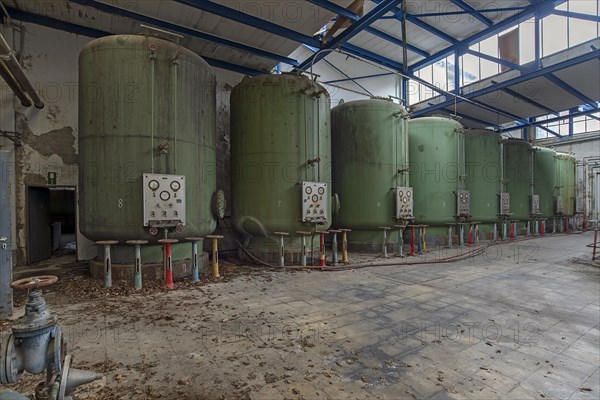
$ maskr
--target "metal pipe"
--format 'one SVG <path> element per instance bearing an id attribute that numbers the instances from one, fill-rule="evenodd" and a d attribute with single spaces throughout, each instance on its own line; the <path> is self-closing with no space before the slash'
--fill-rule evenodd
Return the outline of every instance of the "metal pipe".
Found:
<path id="1" fill-rule="evenodd" d="M 217 235 L 210 235 L 206 237 L 213 240 L 212 241 L 212 274 L 214 278 L 220 278 L 219 267 L 218 244 L 218 240 L 225 238 L 223 237 L 225 236 Z"/>
<path id="2" fill-rule="evenodd" d="M 340 229 L 341 232 L 342 230 L 342 261 L 345 265 L 349 263 L 348 253 L 347 248 L 348 250 L 347 241 L 347 233 L 351 231 L 350 229 Z"/>
<path id="3" fill-rule="evenodd" d="M 33 102 L 36 108 L 44 108 L 44 104 L 43 102 L 36 92 L 31 83 L 25 74 L 21 66 L 14 55 L 14 51 L 10 47 L 1 33 L 0 34 L 0 52 L 2 53 L 0 56 L 6 64 L 6 66 L 13 76 L 15 80 L 24 90 L 29 96 Z"/>
<path id="4" fill-rule="evenodd" d="M 24 107 L 29 107 L 33 104 L 31 101 L 10 72 L 4 62 L 0 59 L 0 75 L 11 89 L 13 92 L 19 99 Z"/>

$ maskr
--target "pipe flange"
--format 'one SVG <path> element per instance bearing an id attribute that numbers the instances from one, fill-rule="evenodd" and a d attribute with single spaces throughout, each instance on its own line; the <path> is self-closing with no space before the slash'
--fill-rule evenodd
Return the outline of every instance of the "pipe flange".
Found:
<path id="1" fill-rule="evenodd" d="M 16 365 L 16 356 L 14 344 L 14 335 L 9 334 L 6 340 L 1 341 L 5 343 L 5 347 L 2 351 L 0 355 L 0 383 L 5 384 L 11 384 L 16 383 L 19 374 Z"/>

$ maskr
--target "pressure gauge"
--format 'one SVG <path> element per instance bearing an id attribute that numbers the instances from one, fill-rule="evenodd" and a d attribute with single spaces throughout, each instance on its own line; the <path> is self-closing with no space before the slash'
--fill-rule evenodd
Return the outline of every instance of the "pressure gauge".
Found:
<path id="1" fill-rule="evenodd" d="M 321 195 L 322 195 L 326 192 L 325 191 L 324 187 L 319 187 L 318 189 L 318 193 Z"/>
<path id="2" fill-rule="evenodd" d="M 173 181 L 170 186 L 173 191 L 177 191 L 181 188 L 181 184 L 177 181 Z"/>
<path id="3" fill-rule="evenodd" d="M 312 192 L 312 188 L 309 186 L 307 186 L 305 190 L 306 194 L 309 194 L 309 196 Z"/>
<path id="4" fill-rule="evenodd" d="M 160 194 L 160 199 L 164 201 L 168 201 L 169 200 L 171 196 L 169 192 L 165 191 L 162 191 Z"/>
<path id="5" fill-rule="evenodd" d="M 317 202 L 319 199 L 317 195 L 316 194 L 312 196 L 312 200 L 313 202 Z"/>
<path id="6" fill-rule="evenodd" d="M 159 187 L 160 185 L 158 181 L 156 180 L 152 180 L 150 181 L 149 181 L 148 185 L 151 190 L 156 191 Z"/>
<path id="7" fill-rule="evenodd" d="M 403 191 L 399 191 L 398 195 L 401 197 L 403 196 Z"/>

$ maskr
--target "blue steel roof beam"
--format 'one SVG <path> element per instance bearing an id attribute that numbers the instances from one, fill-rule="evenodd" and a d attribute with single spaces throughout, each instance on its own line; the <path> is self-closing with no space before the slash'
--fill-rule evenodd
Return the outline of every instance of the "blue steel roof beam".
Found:
<path id="1" fill-rule="evenodd" d="M 579 19 L 593 22 L 600 23 L 600 16 L 596 15 L 587 14 L 568 11 L 560 10 L 554 10 L 552 14 L 565 17 Z"/>
<path id="2" fill-rule="evenodd" d="M 521 71 L 526 69 L 523 66 L 516 64 L 506 60 L 501 59 L 497 57 L 494 57 L 484 53 L 479 52 L 474 50 L 469 49 L 465 52 L 477 57 L 493 62 L 499 64 L 509 67 L 509 68 Z"/>
<path id="3" fill-rule="evenodd" d="M 600 112 L 600 108 L 596 108 L 596 109 L 580 111 L 575 113 L 570 113 L 569 115 L 561 116 L 546 120 L 534 122 L 529 123 L 532 126 L 538 126 L 542 124 L 546 124 L 560 121 L 571 118 L 576 118 L 581 116 L 585 116 L 596 112 Z M 503 129 L 502 128 L 502 132 L 507 132 L 523 128 L 521 126 L 512 127 Z"/>
<path id="4" fill-rule="evenodd" d="M 302 44 L 307 44 L 316 47 L 320 47 L 321 42 L 311 36 L 305 35 L 285 27 L 242 12 L 238 10 L 207 0 L 175 0 L 176 2 L 216 15 L 259 29 Z"/>
<path id="5" fill-rule="evenodd" d="M 550 114 L 553 114 L 558 115 L 558 112 L 546 106 L 527 97 L 509 88 L 503 88 L 499 90 L 501 90 L 514 97 L 522 101 L 530 104 L 545 111 Z"/>
<path id="6" fill-rule="evenodd" d="M 28 12 L 7 7 L 7 11 L 13 19 L 31 23 L 79 35 L 96 38 L 112 35 L 113 33 L 94 29 L 75 24 Z M 265 74 L 265 72 L 234 64 L 224 61 L 202 56 L 203 59 L 210 65 L 214 67 L 228 70 L 248 75 L 258 75 Z"/>
<path id="7" fill-rule="evenodd" d="M 411 14 L 412 15 L 419 18 L 432 17 L 448 16 L 455 15 L 470 15 L 474 13 L 466 11 L 448 11 L 446 12 L 439 12 Z M 475 11 L 481 14 L 488 13 L 499 13 L 513 11 L 520 11 L 525 9 L 527 7 L 507 7 L 503 8 L 488 8 Z M 395 18 L 394 16 L 389 18 Z"/>
<path id="8" fill-rule="evenodd" d="M 554 75 L 550 72 L 543 77 L 549 80 L 556 85 L 560 87 L 564 90 L 568 92 L 572 95 L 578 98 L 585 104 L 592 106 L 596 105 L 596 101 L 588 97 L 573 87 Z"/>
<path id="9" fill-rule="evenodd" d="M 352 20 L 356 21 L 360 19 L 360 16 L 349 10 L 331 1 L 327 0 L 307 0 L 307 1 L 327 10 L 331 11 L 337 14 Z"/>
<path id="10" fill-rule="evenodd" d="M 554 11 L 554 7 L 565 2 L 567 0 L 545 0 L 545 3 L 535 3 L 528 6 L 521 12 L 511 17 L 497 23 L 491 27 L 477 33 L 436 53 L 425 59 L 411 65 L 409 70 L 412 72 L 445 58 L 454 53 L 455 50 L 471 46 L 472 44 L 477 43 L 509 28 L 527 20 L 537 14 L 541 18 L 550 14 Z"/>
<path id="11" fill-rule="evenodd" d="M 379 4 L 358 20 L 356 21 L 349 27 L 326 43 L 322 48 L 322 50 L 334 48 L 345 43 L 365 28 L 397 6 L 402 0 L 382 0 Z M 315 63 L 327 55 L 326 52 L 319 52 L 314 54 L 302 62 L 298 67 L 298 69 L 306 69 L 313 63 Z"/>
<path id="12" fill-rule="evenodd" d="M 406 19 L 410 22 L 431 33 L 452 44 L 459 43 L 456 39 L 442 31 L 419 19 L 419 18 L 415 17 L 410 14 L 406 14 Z M 398 19 L 401 19 L 401 13 Z"/>
<path id="13" fill-rule="evenodd" d="M 93 0 L 69 0 L 75 3 L 91 7 L 103 12 L 128 18 L 145 23 L 180 34 L 215 43 L 246 52 L 262 57 L 294 66 L 298 64 L 298 61 L 293 59 L 260 49 L 199 31 L 194 29 L 155 18 L 142 14 L 137 13 L 124 8 L 111 5 Z"/>
<path id="14" fill-rule="evenodd" d="M 543 126 L 544 125 L 539 125 L 535 127 L 538 128 L 539 128 L 557 137 L 561 138 L 564 136 L 556 132 L 555 131 Z"/>
<path id="15" fill-rule="evenodd" d="M 490 27 L 494 24 L 491 20 L 480 13 L 479 12 L 479 11 L 475 9 L 465 2 L 461 0 L 451 0 L 451 2 L 461 9 L 468 12 L 472 13 L 471 15 L 478 20 L 488 27 Z"/>
<path id="16" fill-rule="evenodd" d="M 399 46 L 404 46 L 404 42 L 401 40 L 391 35 L 372 27 L 368 27 L 364 30 L 371 34 L 381 38 L 389 42 Z M 424 57 L 428 57 L 431 55 L 426 51 L 411 44 L 407 44 L 407 48 L 411 51 Z"/>
<path id="17" fill-rule="evenodd" d="M 386 58 L 362 48 L 356 46 L 349 43 L 345 43 L 340 46 L 342 50 L 347 52 L 364 58 L 381 65 L 392 69 L 397 71 L 401 71 L 403 69 L 403 65 L 397 61 Z"/>
<path id="18" fill-rule="evenodd" d="M 536 78 L 575 65 L 600 57 L 600 50 L 595 50 L 590 52 L 553 65 L 513 78 L 503 82 L 493 84 L 484 88 L 472 92 L 464 91 L 462 96 L 466 98 L 475 98 L 501 89 L 505 87 L 513 86 L 528 80 Z M 439 109 L 454 104 L 455 100 L 454 99 L 450 99 L 431 106 L 435 109 Z M 420 110 L 416 113 L 432 112 L 431 108 Z M 457 100 L 460 102 L 463 100 L 459 99 Z"/>
<path id="19" fill-rule="evenodd" d="M 360 17 L 352 12 L 328 0 L 306 0 L 321 7 L 355 21 L 359 19 Z M 403 41 L 387 33 L 372 27 L 365 27 L 365 31 L 381 38 L 394 44 L 400 46 L 404 45 Z M 424 57 L 429 57 L 430 55 L 428 52 L 413 45 L 407 43 L 407 48 L 413 52 Z"/>

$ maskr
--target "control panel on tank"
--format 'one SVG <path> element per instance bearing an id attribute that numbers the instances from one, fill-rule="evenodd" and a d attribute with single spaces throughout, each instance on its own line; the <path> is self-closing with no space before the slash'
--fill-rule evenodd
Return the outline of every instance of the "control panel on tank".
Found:
<path id="1" fill-rule="evenodd" d="M 181 226 L 185 225 L 186 219 L 186 214 L 185 177 L 178 175 L 150 174 L 143 174 L 144 226 L 167 228 Z"/>
<path id="2" fill-rule="evenodd" d="M 329 201 L 328 194 L 328 187 L 326 183 L 312 182 L 302 182 L 302 212 L 303 214 L 302 221 L 309 223 L 327 223 Z"/>
<path id="3" fill-rule="evenodd" d="M 470 192 L 466 190 L 457 190 L 457 215 L 462 217 L 470 215 Z"/>
<path id="4" fill-rule="evenodd" d="M 509 215 L 510 213 L 510 193 L 506 192 L 502 192 L 501 194 L 500 192 L 500 215 Z"/>
<path id="5" fill-rule="evenodd" d="M 535 195 L 535 194 L 531 196 L 531 213 L 534 214 L 540 214 L 540 200 L 539 195 Z"/>
<path id="6" fill-rule="evenodd" d="M 403 219 L 413 219 L 413 187 L 396 187 L 396 217 L 398 220 Z"/>
<path id="7" fill-rule="evenodd" d="M 558 214 L 559 215 L 564 213 L 564 205 L 562 196 L 557 196 L 556 199 L 556 214 Z"/>

